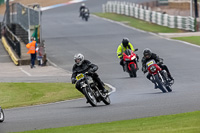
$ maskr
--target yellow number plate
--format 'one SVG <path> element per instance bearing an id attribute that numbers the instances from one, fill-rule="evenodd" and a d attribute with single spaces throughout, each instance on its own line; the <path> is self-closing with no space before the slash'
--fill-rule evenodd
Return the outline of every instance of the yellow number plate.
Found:
<path id="1" fill-rule="evenodd" d="M 148 67 L 153 64 L 155 63 L 152 61 L 148 62 L 147 65 Z"/>
<path id="2" fill-rule="evenodd" d="M 76 79 L 79 80 L 85 77 L 84 76 L 83 74 L 80 74 L 76 76 Z"/>

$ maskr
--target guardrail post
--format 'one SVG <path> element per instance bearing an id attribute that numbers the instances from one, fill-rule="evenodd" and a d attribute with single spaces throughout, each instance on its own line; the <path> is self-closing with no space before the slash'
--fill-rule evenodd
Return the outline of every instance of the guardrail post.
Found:
<path id="1" fill-rule="evenodd" d="M 133 3 L 122 2 L 112 1 L 108 1 L 106 5 L 104 6 L 103 4 L 103 12 L 112 12 L 129 16 L 133 16 L 133 17 L 137 18 L 160 25 L 166 26 L 172 28 L 176 28 L 183 29 L 187 30 L 196 31 L 196 22 L 194 18 L 190 17 L 186 17 L 178 16 L 178 17 L 166 14 L 159 13 L 154 11 L 153 10 L 152 12 L 150 7 L 148 7 L 149 10 L 148 11 L 146 6 L 144 9 L 140 5 Z"/>

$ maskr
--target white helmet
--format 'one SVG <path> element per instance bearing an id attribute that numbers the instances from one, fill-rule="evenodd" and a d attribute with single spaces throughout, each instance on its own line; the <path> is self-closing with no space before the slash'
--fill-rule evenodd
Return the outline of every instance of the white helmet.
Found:
<path id="1" fill-rule="evenodd" d="M 74 59 L 77 66 L 80 66 L 84 60 L 84 56 L 80 53 L 76 54 L 75 53 Z M 81 60 L 79 61 L 77 63 L 77 60 Z"/>
<path id="2" fill-rule="evenodd" d="M 85 3 L 82 3 L 81 6 L 85 6 Z"/>

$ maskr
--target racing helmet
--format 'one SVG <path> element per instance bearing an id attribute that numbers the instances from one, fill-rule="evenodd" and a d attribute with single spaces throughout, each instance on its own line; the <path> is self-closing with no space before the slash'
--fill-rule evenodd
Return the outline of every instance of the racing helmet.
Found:
<path id="1" fill-rule="evenodd" d="M 122 43 L 122 45 L 126 48 L 127 47 L 129 43 L 129 39 L 127 38 L 123 38 Z"/>
<path id="2" fill-rule="evenodd" d="M 80 53 L 76 54 L 75 53 L 74 59 L 77 66 L 79 66 L 83 63 L 84 59 L 84 56 Z"/>
<path id="3" fill-rule="evenodd" d="M 85 3 L 82 3 L 81 6 L 85 7 Z"/>
<path id="4" fill-rule="evenodd" d="M 143 52 L 144 57 L 146 58 L 150 58 L 152 54 L 152 52 L 149 48 L 145 48 Z"/>

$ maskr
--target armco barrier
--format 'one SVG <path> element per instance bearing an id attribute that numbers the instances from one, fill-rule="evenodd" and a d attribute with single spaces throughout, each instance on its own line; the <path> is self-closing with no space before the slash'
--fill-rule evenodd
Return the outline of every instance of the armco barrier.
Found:
<path id="1" fill-rule="evenodd" d="M 120 14 L 129 16 L 133 17 L 146 21 L 158 24 L 159 25 L 166 26 L 172 28 L 185 29 L 183 30 L 195 31 L 195 19 L 192 17 L 174 16 L 166 14 L 158 13 L 160 12 L 151 11 L 151 9 L 147 9 L 147 7 L 143 7 L 140 5 L 133 3 L 123 2 L 113 1 L 109 1 L 101 7 L 103 7 L 103 12 L 107 12 Z"/>
<path id="2" fill-rule="evenodd" d="M 15 65 L 19 65 L 19 60 L 17 56 L 16 56 L 14 51 L 13 50 L 9 45 L 5 37 L 3 35 L 1 39 L 2 41 L 2 45 L 3 43 L 4 47 L 10 56 L 13 61 Z"/>

